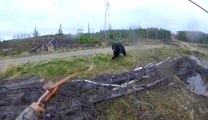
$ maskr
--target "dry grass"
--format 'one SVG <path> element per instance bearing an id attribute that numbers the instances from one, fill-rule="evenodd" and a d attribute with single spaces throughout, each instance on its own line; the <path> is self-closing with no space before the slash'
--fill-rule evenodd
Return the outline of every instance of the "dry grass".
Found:
<path id="1" fill-rule="evenodd" d="M 145 91 L 131 95 L 128 96 L 124 98 L 121 98 L 112 102 L 107 102 L 103 103 L 97 107 L 103 112 L 98 118 L 98 120 L 206 120 L 208 116 L 207 112 L 204 113 L 199 111 L 201 107 L 206 108 L 208 107 L 208 101 L 206 98 L 192 94 L 185 86 L 180 84 L 180 82 L 176 79 L 174 79 L 172 85 L 165 86 L 167 85 L 165 85 L 149 90 L 150 91 Z"/>

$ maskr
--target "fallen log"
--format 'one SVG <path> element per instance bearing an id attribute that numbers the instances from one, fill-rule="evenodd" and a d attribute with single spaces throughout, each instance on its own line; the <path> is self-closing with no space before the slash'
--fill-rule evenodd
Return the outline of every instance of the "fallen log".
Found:
<path id="1" fill-rule="evenodd" d="M 59 119 L 64 120 L 79 120 L 86 119 L 95 120 L 101 111 L 97 110 L 95 105 L 101 103 L 99 102 L 115 99 L 130 94 L 152 88 L 157 86 L 161 83 L 169 81 L 175 74 L 171 76 L 164 74 L 161 70 L 164 66 L 167 67 L 166 64 L 170 64 L 168 67 L 174 68 L 178 77 L 185 78 L 195 72 L 198 72 L 202 74 L 207 74 L 207 69 L 197 65 L 200 65 L 192 59 L 188 57 L 186 58 L 181 58 L 169 60 L 164 61 L 157 64 L 150 64 L 142 68 L 136 69 L 133 71 L 127 72 L 117 75 L 105 75 L 97 77 L 91 80 L 74 80 L 63 85 L 59 95 L 57 96 L 47 108 L 46 113 L 43 119 L 46 120 L 55 120 Z M 16 117 L 22 112 L 25 107 L 38 100 L 38 99 L 44 92 L 42 87 L 44 83 L 42 78 L 33 77 L 33 78 L 18 80 L 8 81 L 10 80 L 0 81 L 0 120 L 10 120 Z"/>
<path id="2" fill-rule="evenodd" d="M 113 99 L 127 95 L 134 92 L 143 90 L 151 87 L 157 84 L 162 81 L 158 81 L 154 84 L 149 84 L 141 86 L 133 86 L 128 83 L 134 80 L 138 82 L 142 80 L 144 76 L 148 75 L 151 76 L 148 80 L 154 82 L 155 82 L 154 78 L 158 78 L 163 79 L 159 72 L 158 68 L 155 66 L 149 66 L 151 67 L 146 67 L 140 70 L 127 72 L 117 75 L 111 76 L 113 75 L 106 75 L 98 77 L 92 80 L 74 80 L 65 84 L 59 95 L 52 101 L 51 105 L 47 108 L 47 112 L 44 118 L 45 120 L 60 119 L 64 120 L 73 119 L 95 119 L 99 113 L 94 104 L 104 101 Z M 1 81 L 0 83 L 1 87 L 0 88 L 1 90 L 0 95 L 4 98 L 0 100 L 0 119 L 5 120 L 14 119 L 25 107 L 38 99 L 44 91 L 42 87 L 44 83 L 42 78 L 34 78 L 12 81 Z"/>

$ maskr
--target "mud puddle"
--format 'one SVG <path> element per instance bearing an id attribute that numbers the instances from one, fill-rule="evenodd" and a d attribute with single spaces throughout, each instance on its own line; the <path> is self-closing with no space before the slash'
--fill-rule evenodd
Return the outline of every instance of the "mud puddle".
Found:
<path id="1" fill-rule="evenodd" d="M 195 75 L 187 79 L 188 84 L 188 88 L 194 93 L 200 95 L 207 96 L 208 98 L 208 86 L 206 82 L 205 84 L 205 80 L 203 80 L 202 76 L 199 74 L 195 74 Z"/>

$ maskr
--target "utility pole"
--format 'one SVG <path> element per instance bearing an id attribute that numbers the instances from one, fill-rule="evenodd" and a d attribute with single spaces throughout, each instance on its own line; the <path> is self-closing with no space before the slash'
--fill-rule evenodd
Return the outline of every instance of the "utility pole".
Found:
<path id="1" fill-rule="evenodd" d="M 58 31 L 58 34 L 61 35 L 63 34 L 62 28 L 62 24 L 61 23 Z"/>
<path id="2" fill-rule="evenodd" d="M 35 28 L 33 32 L 33 37 L 35 37 L 39 36 L 39 32 L 38 31 L 36 28 L 36 25 Z"/>
<path id="3" fill-rule="evenodd" d="M 88 21 L 88 35 L 90 35 L 90 25 Z"/>
<path id="4" fill-rule="evenodd" d="M 105 1 L 105 14 L 104 25 L 105 39 L 108 39 L 109 33 L 109 9 L 110 5 L 108 1 Z"/>

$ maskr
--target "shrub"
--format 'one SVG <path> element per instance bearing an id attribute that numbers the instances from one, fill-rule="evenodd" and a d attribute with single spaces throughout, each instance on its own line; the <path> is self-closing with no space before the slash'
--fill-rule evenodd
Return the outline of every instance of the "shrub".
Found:
<path id="1" fill-rule="evenodd" d="M 99 44 L 100 42 L 100 41 L 97 37 L 93 36 L 91 36 L 83 34 L 84 35 L 80 35 L 77 39 L 79 43 L 83 45 L 83 44 L 92 45 Z"/>

